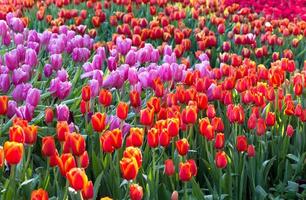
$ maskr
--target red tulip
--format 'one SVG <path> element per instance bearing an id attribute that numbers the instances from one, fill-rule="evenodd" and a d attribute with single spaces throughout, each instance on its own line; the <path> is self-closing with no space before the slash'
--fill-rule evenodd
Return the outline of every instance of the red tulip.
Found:
<path id="1" fill-rule="evenodd" d="M 218 149 L 222 149 L 224 146 L 225 141 L 224 134 L 222 133 L 217 133 L 215 139 L 215 148 Z"/>
<path id="2" fill-rule="evenodd" d="M 57 124 L 56 128 L 57 138 L 60 142 L 62 142 L 66 140 L 66 138 L 70 132 L 69 126 L 67 122 L 68 121 L 58 121 Z"/>
<path id="3" fill-rule="evenodd" d="M 91 120 L 92 124 L 94 130 L 98 132 L 102 132 L 105 128 L 106 124 L 106 115 L 104 112 L 103 114 L 99 112 L 98 112 L 93 115 L 92 116 Z"/>
<path id="4" fill-rule="evenodd" d="M 14 126 L 10 127 L 9 132 L 9 137 L 10 141 L 14 141 L 16 142 L 23 143 L 25 139 L 24 132 L 23 128 L 21 126 L 17 125 L 12 125 Z"/>
<path id="5" fill-rule="evenodd" d="M 43 189 L 39 189 L 37 190 L 33 190 L 31 193 L 31 200 L 47 200 L 49 199 L 48 194 L 49 193 L 45 190 Z"/>
<path id="6" fill-rule="evenodd" d="M 141 200 L 143 197 L 143 188 L 137 184 L 131 184 L 129 190 L 130 190 L 129 193 L 131 200 Z"/>
<path id="7" fill-rule="evenodd" d="M 270 126 L 274 126 L 275 122 L 275 113 L 271 112 L 268 112 L 266 119 L 266 125 Z"/>
<path id="8" fill-rule="evenodd" d="M 117 107 L 117 113 L 116 111 L 117 117 L 118 117 L 122 120 L 125 120 L 127 118 L 128 112 L 128 107 L 127 103 L 123 102 L 119 102 L 118 106 Z"/>
<path id="9" fill-rule="evenodd" d="M 71 187 L 77 191 L 79 191 L 83 189 L 88 183 L 88 179 L 86 174 L 84 170 L 80 168 L 72 168 L 67 174 L 67 178 L 69 182 Z"/>
<path id="10" fill-rule="evenodd" d="M 227 165 L 227 156 L 225 152 L 224 151 L 220 151 L 216 153 L 215 159 L 215 163 L 218 169 L 219 168 L 225 168 Z"/>
<path id="11" fill-rule="evenodd" d="M 49 157 L 55 154 L 56 152 L 55 142 L 53 137 L 51 136 L 46 136 L 42 138 L 42 154 L 45 156 Z"/>
<path id="12" fill-rule="evenodd" d="M 240 136 L 237 136 L 236 143 L 236 147 L 239 152 L 247 151 L 248 145 L 246 136 L 242 135 L 238 135 Z"/>
<path id="13" fill-rule="evenodd" d="M 88 181 L 87 184 L 85 184 L 82 190 L 82 195 L 83 199 L 92 199 L 94 195 L 94 189 L 92 181 Z"/>
<path id="14" fill-rule="evenodd" d="M 37 126 L 33 125 L 28 125 L 30 126 L 24 127 L 23 131 L 24 131 L 25 140 L 25 144 L 32 145 L 35 143 L 36 143 L 37 137 Z"/>
<path id="15" fill-rule="evenodd" d="M 105 107 L 109 107 L 107 106 L 111 105 L 112 100 L 112 96 L 111 92 L 107 91 L 109 90 L 102 89 L 99 94 L 99 103 L 103 105 Z"/>
<path id="16" fill-rule="evenodd" d="M 54 113 L 52 109 L 52 108 L 49 107 L 45 109 L 45 122 L 47 123 L 51 123 L 52 122 L 54 117 Z"/>
<path id="17" fill-rule="evenodd" d="M 291 124 L 288 124 L 287 128 L 286 129 L 286 134 L 288 137 L 292 137 L 294 133 L 294 130 Z"/>
<path id="18" fill-rule="evenodd" d="M 183 156 L 187 154 L 189 149 L 189 144 L 187 139 L 186 138 L 182 138 L 184 139 L 181 139 L 177 141 L 176 142 L 176 148 L 178 152 L 181 156 Z"/>
<path id="19" fill-rule="evenodd" d="M 248 152 L 248 157 L 254 157 L 255 155 L 255 149 L 254 145 L 248 145 L 247 154 Z"/>
<path id="20" fill-rule="evenodd" d="M 144 108 L 146 109 L 141 110 L 140 113 L 140 123 L 143 125 L 148 126 L 152 125 L 154 116 L 154 109 Z"/>
<path id="21" fill-rule="evenodd" d="M 69 141 L 72 152 L 75 156 L 80 156 L 85 152 L 86 148 L 86 144 L 84 138 L 81 134 L 75 133 L 70 133 L 68 137 L 68 141 Z"/>
<path id="22" fill-rule="evenodd" d="M 0 115 L 5 115 L 7 113 L 8 105 L 8 97 L 6 96 L 0 96 Z"/>
<path id="23" fill-rule="evenodd" d="M 147 140 L 149 147 L 154 148 L 156 148 L 158 145 L 159 139 L 158 130 L 156 128 L 152 128 L 148 130 L 147 136 Z"/>
<path id="24" fill-rule="evenodd" d="M 90 100 L 91 96 L 91 90 L 90 86 L 87 85 L 83 87 L 82 90 L 82 100 L 86 102 Z"/>
<path id="25" fill-rule="evenodd" d="M 168 176 L 172 176 L 175 172 L 175 166 L 173 162 L 174 161 L 170 159 L 166 159 L 168 160 L 165 160 L 165 168 L 164 173 Z"/>

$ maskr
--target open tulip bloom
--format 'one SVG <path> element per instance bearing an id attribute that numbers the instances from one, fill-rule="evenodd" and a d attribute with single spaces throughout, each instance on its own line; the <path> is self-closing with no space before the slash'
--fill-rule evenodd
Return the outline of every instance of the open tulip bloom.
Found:
<path id="1" fill-rule="evenodd" d="M 306 199 L 306 89 L 306 6 L 304 0 L 284 1 L 208 0 L 204 1 L 170 0 L 104 0 L 46 0 L 1 0 L 0 6 L 0 198 L 5 199 L 31 199 L 36 200 L 57 199 L 121 199 L 125 200 L 158 199 L 232 199 L 236 200 L 253 199 Z"/>

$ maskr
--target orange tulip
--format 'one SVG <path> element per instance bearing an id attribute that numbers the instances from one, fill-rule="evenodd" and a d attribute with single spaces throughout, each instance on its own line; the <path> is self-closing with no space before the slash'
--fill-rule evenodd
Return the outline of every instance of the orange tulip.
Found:
<path id="1" fill-rule="evenodd" d="M 119 102 L 118 106 L 117 107 L 117 112 L 116 110 L 117 118 L 118 116 L 121 120 L 125 120 L 127 118 L 128 112 L 128 104 L 124 102 Z"/>
<path id="2" fill-rule="evenodd" d="M 199 109 L 202 110 L 207 109 L 208 105 L 208 97 L 205 95 L 207 94 L 201 93 L 197 95 L 197 104 Z"/>
<path id="3" fill-rule="evenodd" d="M 103 105 L 105 107 L 109 107 L 107 106 L 111 105 L 112 100 L 112 96 L 111 92 L 107 91 L 109 90 L 102 89 L 99 94 L 99 103 Z"/>
<path id="4" fill-rule="evenodd" d="M 136 108 L 140 106 L 141 104 L 141 98 L 139 92 L 135 90 L 131 91 L 129 95 L 130 99 L 130 103 L 132 107 Z"/>
<path id="5" fill-rule="evenodd" d="M 21 126 L 17 125 L 12 125 L 14 126 L 10 127 L 9 132 L 9 137 L 10 141 L 14 141 L 16 142 L 23 143 L 25 139 L 24 132 L 23 128 Z"/>
<path id="6" fill-rule="evenodd" d="M 129 158 L 125 157 L 124 156 L 120 162 L 120 167 L 123 178 L 127 180 L 131 180 L 135 179 L 138 173 L 139 168 L 137 162 L 136 158 L 134 157 Z"/>
<path id="7" fill-rule="evenodd" d="M 37 136 L 37 126 L 33 125 L 30 125 L 26 127 L 22 130 L 24 130 L 25 142 L 26 144 L 33 145 L 35 142 L 36 144 Z"/>
<path id="8" fill-rule="evenodd" d="M 113 140 L 111 136 L 112 132 L 110 131 L 105 131 L 107 132 L 103 132 L 105 133 L 101 135 L 100 140 L 101 150 L 102 148 L 103 152 L 109 153 L 113 153 L 114 149 L 113 142 Z"/>
<path id="9" fill-rule="evenodd" d="M 179 165 L 179 179 L 184 182 L 188 181 L 193 177 L 191 176 L 196 176 L 197 172 L 197 168 L 195 163 L 194 160 L 188 160 L 187 162 L 183 163 L 181 162 Z"/>
<path id="10" fill-rule="evenodd" d="M 205 138 L 209 141 L 213 140 L 214 138 L 214 128 L 210 123 L 208 118 L 206 116 L 205 118 L 199 119 L 199 126 L 201 135 L 205 136 Z"/>
<path id="11" fill-rule="evenodd" d="M 55 154 L 56 152 L 55 142 L 53 137 L 51 136 L 46 136 L 42 138 L 42 154 L 45 156 L 49 157 Z"/>
<path id="12" fill-rule="evenodd" d="M 31 200 L 47 200 L 49 199 L 48 194 L 48 192 L 43 189 L 39 188 L 41 189 L 35 190 L 34 189 L 31 193 Z"/>
<path id="13" fill-rule="evenodd" d="M 4 143 L 4 155 L 6 160 L 8 164 L 13 165 L 14 165 L 18 164 L 21 160 L 23 156 L 23 144 L 16 142 L 12 141 L 8 141 Z"/>
<path id="14" fill-rule="evenodd" d="M 74 156 L 70 153 L 66 153 L 62 154 L 60 158 L 58 156 L 57 160 L 57 164 L 59 168 L 62 175 L 62 176 L 66 177 L 67 174 L 71 169 L 76 167 L 76 162 Z"/>
<path id="15" fill-rule="evenodd" d="M 49 107 L 45 109 L 45 122 L 47 123 L 51 123 L 52 122 L 54 117 L 54 113 L 52 109 L 52 108 Z"/>
<path id="16" fill-rule="evenodd" d="M 0 96 L 0 115 L 5 115 L 7 113 L 8 105 L 8 97 L 6 96 Z"/>
<path id="17" fill-rule="evenodd" d="M 70 132 L 68 123 L 66 122 L 68 121 L 58 121 L 57 124 L 56 128 L 57 138 L 60 142 L 62 142 L 66 140 L 66 138 Z"/>
<path id="18" fill-rule="evenodd" d="M 143 197 L 143 188 L 137 184 L 132 184 L 131 186 L 130 184 L 129 193 L 131 200 L 141 200 Z"/>
<path id="19" fill-rule="evenodd" d="M 75 133 L 70 133 L 68 137 L 68 141 L 69 141 L 72 152 L 75 156 L 80 156 L 85 152 L 86 148 L 86 144 L 84 138 L 81 134 Z"/>
<path id="20" fill-rule="evenodd" d="M 90 86 L 87 85 L 83 87 L 82 90 L 82 100 L 86 102 L 90 100 L 91 96 L 91 90 Z"/>
<path id="21" fill-rule="evenodd" d="M 82 190 L 86 185 L 87 187 L 88 180 L 87 176 L 84 170 L 85 169 L 77 168 L 73 168 L 67 173 L 67 177 L 71 187 L 77 191 L 78 191 Z"/>
<path id="22" fill-rule="evenodd" d="M 161 102 L 160 98 L 156 97 L 151 97 L 147 103 L 147 107 L 154 110 L 155 113 L 158 113 L 159 112 L 161 108 L 161 103 L 159 102 Z"/>
<path id="23" fill-rule="evenodd" d="M 217 133 L 216 137 L 215 138 L 215 148 L 218 149 L 222 149 L 224 146 L 225 141 L 224 134 L 222 133 Z"/>
<path id="24" fill-rule="evenodd" d="M 94 189 L 92 181 L 88 181 L 87 184 L 85 184 L 84 188 L 82 190 L 82 195 L 83 199 L 93 199 L 94 193 Z"/>
<path id="25" fill-rule="evenodd" d="M 164 147 L 165 147 L 169 146 L 170 142 L 170 136 L 167 130 L 168 129 L 163 128 L 160 133 L 159 138 L 159 144 Z"/>
<path id="26" fill-rule="evenodd" d="M 141 110 L 140 113 L 140 123 L 143 125 L 147 126 L 151 126 L 153 122 L 154 114 L 154 109 L 144 108 L 146 109 Z"/>
<path id="27" fill-rule="evenodd" d="M 2 168 L 4 164 L 4 157 L 5 159 L 4 155 L 4 151 L 2 146 L 0 146 L 0 168 Z"/>
<path id="28" fill-rule="evenodd" d="M 129 137 L 131 138 L 131 146 L 140 147 L 142 145 L 143 141 L 144 134 L 144 130 L 141 128 L 132 127 L 131 129 L 130 127 L 130 133 Z"/>
<path id="29" fill-rule="evenodd" d="M 188 152 L 189 148 L 189 144 L 187 139 L 186 138 L 182 138 L 184 139 L 181 139 L 177 141 L 176 142 L 176 146 L 178 153 L 182 156 L 186 155 Z"/>
<path id="30" fill-rule="evenodd" d="M 136 160 L 139 168 L 140 166 L 141 168 L 142 162 L 142 157 L 141 150 L 139 148 L 135 147 L 127 147 L 124 152 L 123 155 L 123 157 L 128 158 L 132 158 L 133 156 Z"/>
<path id="31" fill-rule="evenodd" d="M 123 136 L 122 137 L 122 132 L 121 130 L 117 128 L 118 129 L 114 129 L 110 132 L 112 132 L 111 136 L 113 145 L 115 149 L 117 149 L 121 148 L 122 144 Z"/>
<path id="32" fill-rule="evenodd" d="M 92 116 L 91 120 L 92 124 L 94 130 L 98 132 L 102 132 L 105 128 L 106 122 L 105 123 L 106 119 L 106 115 L 104 112 L 103 114 L 99 112 L 98 112 L 93 115 Z"/>

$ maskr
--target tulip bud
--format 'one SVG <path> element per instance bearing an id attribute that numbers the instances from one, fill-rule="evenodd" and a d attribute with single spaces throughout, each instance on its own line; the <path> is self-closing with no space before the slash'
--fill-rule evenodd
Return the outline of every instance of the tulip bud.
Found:
<path id="1" fill-rule="evenodd" d="M 173 162 L 173 160 L 169 159 L 168 158 L 165 162 L 165 166 L 164 173 L 168 176 L 172 176 L 175 172 L 175 166 Z"/>
<path id="2" fill-rule="evenodd" d="M 219 151 L 221 152 L 217 152 L 215 158 L 215 163 L 218 169 L 219 168 L 225 168 L 227 165 L 227 156 L 225 152 L 223 151 Z"/>
<path id="3" fill-rule="evenodd" d="M 88 183 L 88 179 L 86 174 L 84 170 L 80 168 L 72 168 L 67 174 L 67 178 L 69 182 L 71 187 L 77 191 L 79 191 L 83 189 Z"/>
<path id="4" fill-rule="evenodd" d="M 51 123 L 53 121 L 54 113 L 52 108 L 51 107 L 47 107 L 45 110 L 45 122 L 47 123 Z"/>
<path id="5" fill-rule="evenodd" d="M 188 152 L 189 148 L 189 144 L 187 139 L 186 138 L 182 138 L 184 139 L 181 139 L 177 141 L 176 142 L 176 146 L 178 153 L 182 156 L 186 155 Z"/>
<path id="6" fill-rule="evenodd" d="M 129 192 L 131 200 L 141 200 L 143 197 L 143 188 L 137 184 L 131 184 L 129 190 L 130 188 L 130 192 Z"/>
<path id="7" fill-rule="evenodd" d="M 49 157 L 55 154 L 56 152 L 55 142 L 53 137 L 51 136 L 46 136 L 42 138 L 42 154 L 45 156 Z"/>
<path id="8" fill-rule="evenodd" d="M 292 137 L 294 133 L 294 129 L 293 129 L 292 125 L 288 124 L 287 128 L 286 129 L 286 134 L 288 137 Z"/>
<path id="9" fill-rule="evenodd" d="M 255 155 L 255 149 L 254 145 L 248 145 L 247 154 L 248 152 L 248 157 L 254 157 Z"/>
<path id="10" fill-rule="evenodd" d="M 247 151 L 248 146 L 247 141 L 247 140 L 246 136 L 242 135 L 238 135 L 240 136 L 237 136 L 236 143 L 236 147 L 239 152 Z"/>
<path id="11" fill-rule="evenodd" d="M 37 190 L 33 190 L 31 193 L 31 200 L 47 200 L 49 199 L 48 194 L 49 193 L 45 190 L 43 189 L 39 189 Z"/>

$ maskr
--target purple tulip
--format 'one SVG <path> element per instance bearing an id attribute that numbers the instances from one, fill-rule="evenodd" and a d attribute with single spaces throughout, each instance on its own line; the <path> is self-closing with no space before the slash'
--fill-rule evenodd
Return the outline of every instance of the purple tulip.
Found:
<path id="1" fill-rule="evenodd" d="M 23 34 L 19 33 L 15 33 L 17 34 L 14 34 L 14 41 L 15 45 L 23 44 L 24 41 Z"/>
<path id="2" fill-rule="evenodd" d="M 13 70 L 17 68 L 18 66 L 18 61 L 17 52 L 15 49 L 9 52 L 5 53 L 4 57 L 6 66 L 11 70 Z"/>
<path id="3" fill-rule="evenodd" d="M 159 61 L 160 57 L 159 51 L 156 49 L 154 49 L 151 54 L 151 62 L 157 63 Z"/>
<path id="4" fill-rule="evenodd" d="M 116 39 L 116 43 L 117 49 L 122 55 L 126 55 L 127 53 L 130 49 L 132 44 L 132 40 L 130 38 L 122 39 L 122 37 L 117 37 Z"/>
<path id="5" fill-rule="evenodd" d="M 17 106 L 17 102 L 12 100 L 9 100 L 8 105 L 7 116 L 8 118 L 12 118 L 16 113 Z"/>
<path id="6" fill-rule="evenodd" d="M 13 17 L 10 21 L 9 23 L 13 31 L 18 32 L 23 32 L 24 28 L 24 25 L 21 19 L 16 17 Z"/>
<path id="7" fill-rule="evenodd" d="M 12 81 L 14 85 L 18 85 L 19 84 L 27 81 L 27 77 L 28 77 L 27 73 L 21 68 L 20 68 L 13 70 L 12 77 Z"/>
<path id="8" fill-rule="evenodd" d="M 12 96 L 15 101 L 20 102 L 24 100 L 25 100 L 29 90 L 33 87 L 32 86 L 30 83 L 22 83 L 18 85 L 14 88 L 14 89 L 12 93 Z"/>
<path id="9" fill-rule="evenodd" d="M 203 53 L 199 56 L 199 60 L 202 62 L 205 61 L 209 61 L 209 56 L 208 58 L 207 54 Z"/>
<path id="10" fill-rule="evenodd" d="M 24 62 L 25 59 L 26 49 L 23 45 L 19 44 L 21 45 L 18 45 L 16 49 L 17 53 L 18 62 Z"/>
<path id="11" fill-rule="evenodd" d="M 98 55 L 96 55 L 93 57 L 92 66 L 95 70 L 96 69 L 100 70 L 103 63 L 102 57 Z"/>
<path id="12" fill-rule="evenodd" d="M 138 74 L 138 78 L 142 86 L 142 88 L 147 88 L 149 86 L 148 81 L 149 76 L 150 76 L 148 72 L 147 71 L 143 71 L 145 72 L 142 72 Z"/>
<path id="13" fill-rule="evenodd" d="M 7 93 L 10 87 L 10 82 L 9 75 L 7 74 L 0 74 L 0 89 L 2 92 L 3 93 Z"/>
<path id="14" fill-rule="evenodd" d="M 59 70 L 62 66 L 62 55 L 60 54 L 54 54 L 50 56 L 49 60 L 51 65 L 54 71 L 55 70 Z"/>
<path id="15" fill-rule="evenodd" d="M 117 66 L 117 63 L 115 57 L 109 57 L 107 60 L 107 65 L 109 70 L 112 71 L 116 70 Z"/>
<path id="16" fill-rule="evenodd" d="M 59 80 L 63 82 L 68 81 L 69 76 L 66 70 L 64 69 L 59 70 L 57 72 L 57 76 L 59 79 Z"/>
<path id="17" fill-rule="evenodd" d="M 16 113 L 17 117 L 19 117 L 28 121 L 31 121 L 33 117 L 34 113 L 34 109 L 35 109 L 32 105 L 28 104 L 24 105 L 26 106 L 21 106 L 18 108 L 16 108 Z"/>
<path id="18" fill-rule="evenodd" d="M 39 43 L 30 41 L 30 42 L 27 43 L 27 47 L 34 50 L 36 53 L 37 55 L 39 53 L 39 49 L 40 47 Z"/>
<path id="19" fill-rule="evenodd" d="M 99 85 L 99 87 L 102 87 L 103 83 L 103 71 L 101 70 L 94 70 L 93 73 L 92 78 L 98 81 Z"/>
<path id="20" fill-rule="evenodd" d="M 140 48 L 137 52 L 137 58 L 138 62 L 142 63 L 149 62 L 150 60 L 150 53 L 147 49 L 143 48 L 141 50 Z"/>
<path id="21" fill-rule="evenodd" d="M 49 31 L 48 30 L 44 31 L 40 36 L 39 34 L 40 40 L 42 45 L 46 45 L 49 41 L 51 37 L 52 33 Z"/>
<path id="22" fill-rule="evenodd" d="M 102 61 L 103 63 L 106 58 L 106 54 L 105 49 L 104 47 L 99 47 L 96 51 L 98 56 L 99 55 L 101 57 Z"/>
<path id="23" fill-rule="evenodd" d="M 47 78 L 51 76 L 52 74 L 53 68 L 52 70 L 52 65 L 50 64 L 45 64 L 44 69 L 44 74 L 46 78 L 47 76 Z"/>
<path id="24" fill-rule="evenodd" d="M 172 79 L 172 75 L 170 65 L 167 63 L 163 63 L 165 64 L 161 64 L 163 65 L 159 67 L 158 73 L 161 78 L 162 81 L 170 81 Z M 177 63 L 176 65 L 178 65 Z"/>
<path id="25" fill-rule="evenodd" d="M 210 64 L 208 61 L 204 61 L 201 63 L 199 63 L 195 65 L 195 69 L 199 70 L 200 72 L 200 76 L 203 77 L 210 77 L 211 75 L 211 71 L 210 73 L 208 66 L 209 68 Z"/>
<path id="26" fill-rule="evenodd" d="M 28 41 L 29 42 L 34 42 L 39 43 L 40 41 L 38 33 L 34 30 L 30 30 L 28 34 L 28 39 L 27 37 Z"/>
<path id="27" fill-rule="evenodd" d="M 174 81 L 179 82 L 182 80 L 183 75 L 183 71 L 185 67 L 186 66 L 182 64 L 178 65 L 177 63 L 172 63 L 170 66 L 172 72 L 172 76 Z"/>
<path id="28" fill-rule="evenodd" d="M 130 65 L 131 66 L 132 66 L 136 63 L 137 59 L 136 55 L 137 56 L 135 51 L 134 50 L 130 50 L 127 54 L 125 59 L 125 63 Z"/>
<path id="29" fill-rule="evenodd" d="M 172 55 L 165 55 L 163 59 L 163 61 L 169 63 L 169 64 L 177 62 L 176 61 L 176 57 L 175 53 L 170 54 Z"/>
<path id="30" fill-rule="evenodd" d="M 129 68 L 128 73 L 128 79 L 131 85 L 135 85 L 139 81 L 137 72 L 136 68 L 132 67 L 133 68 Z"/>
<path id="31" fill-rule="evenodd" d="M 95 97 L 99 95 L 99 91 L 100 87 L 99 86 L 99 82 L 97 80 L 93 79 L 89 81 L 89 85 L 91 89 L 91 96 L 94 97 Z"/>
<path id="32" fill-rule="evenodd" d="M 9 33 L 6 33 L 2 38 L 2 44 L 6 46 L 9 46 L 11 43 L 11 37 Z"/>
<path id="33" fill-rule="evenodd" d="M 26 98 L 26 103 L 27 103 L 33 106 L 34 107 L 36 107 L 38 104 L 40 100 L 40 97 L 41 91 L 35 88 L 31 88 L 28 92 Z"/>
<path id="34" fill-rule="evenodd" d="M 86 48 L 74 48 L 72 53 L 72 57 L 73 61 L 78 62 L 86 62 L 90 56 L 90 51 Z"/>
<path id="35" fill-rule="evenodd" d="M 166 55 L 171 56 L 172 52 L 172 50 L 171 46 L 167 45 L 164 47 L 163 53 L 165 57 Z"/>
<path id="36" fill-rule="evenodd" d="M 59 121 L 68 121 L 69 117 L 69 112 L 70 114 L 69 107 L 68 109 L 67 105 L 63 104 L 61 104 L 56 107 L 57 119 Z"/>
<path id="37" fill-rule="evenodd" d="M 0 20 L 0 36 L 2 36 L 2 37 L 7 33 L 8 29 L 7 23 L 3 20 Z"/>
<path id="38" fill-rule="evenodd" d="M 54 78 L 56 79 L 51 80 L 49 91 L 51 92 L 53 96 L 58 97 L 60 99 L 64 99 L 70 94 L 71 90 L 71 83 L 67 81 L 63 82 L 58 78 Z"/>
<path id="39" fill-rule="evenodd" d="M 37 58 L 36 50 L 35 52 L 34 50 L 29 48 L 29 49 L 26 50 L 25 57 L 25 64 L 27 64 L 31 66 L 32 67 L 36 66 L 38 61 Z"/>
<path id="40" fill-rule="evenodd" d="M 89 62 L 85 62 L 82 66 L 84 72 L 89 72 L 93 71 L 93 67 L 91 63 Z"/>

